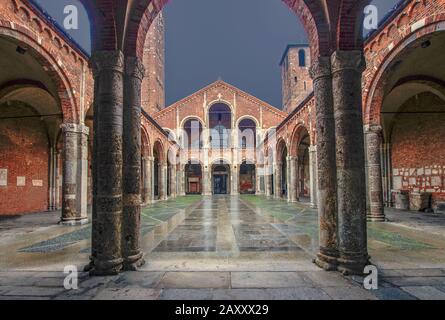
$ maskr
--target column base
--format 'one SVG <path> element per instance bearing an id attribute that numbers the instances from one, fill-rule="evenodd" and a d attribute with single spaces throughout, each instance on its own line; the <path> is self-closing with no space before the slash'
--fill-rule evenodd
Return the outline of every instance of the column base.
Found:
<path id="1" fill-rule="evenodd" d="M 369 264 L 369 260 L 370 258 L 367 254 L 366 257 L 362 256 L 345 256 L 338 258 L 338 268 L 337 266 L 338 271 L 347 276 L 350 275 L 363 275 L 365 266 Z"/>
<path id="2" fill-rule="evenodd" d="M 385 222 L 387 221 L 387 217 L 386 219 L 385 215 L 373 215 L 369 214 L 368 216 L 367 214 L 367 221 L 370 222 Z"/>
<path id="3" fill-rule="evenodd" d="M 123 260 L 124 259 L 120 258 L 119 259 L 100 261 L 102 260 L 95 259 L 93 263 L 89 267 L 89 272 L 90 276 L 108 276 L 117 275 L 122 271 L 123 267 Z"/>
<path id="4" fill-rule="evenodd" d="M 320 251 L 317 255 L 317 256 L 313 261 L 313 263 L 317 265 L 320 268 L 326 271 L 336 271 L 338 268 L 338 253 L 333 251 L 331 252 L 322 252 L 325 251 L 329 251 L 327 250 L 320 249 Z"/>
<path id="5" fill-rule="evenodd" d="M 63 219 L 58 223 L 64 226 L 79 226 L 84 225 L 89 223 L 89 221 L 88 217 L 85 217 L 81 218 L 65 219 L 61 218 Z"/>
<path id="6" fill-rule="evenodd" d="M 145 264 L 145 260 L 143 258 L 143 253 L 141 252 L 138 253 L 132 256 L 126 257 L 123 262 L 123 271 L 136 271 L 142 266 Z"/>

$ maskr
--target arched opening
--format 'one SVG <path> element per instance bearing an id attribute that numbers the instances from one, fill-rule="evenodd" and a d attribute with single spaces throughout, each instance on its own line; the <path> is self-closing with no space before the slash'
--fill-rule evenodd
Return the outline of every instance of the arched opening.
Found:
<path id="1" fill-rule="evenodd" d="M 299 63 L 299 67 L 306 67 L 306 53 L 304 49 L 300 49 L 298 53 Z"/>
<path id="2" fill-rule="evenodd" d="M 164 153 L 162 145 L 159 141 L 156 141 L 154 145 L 153 154 L 153 192 L 155 200 L 163 199 L 165 196 L 165 183 L 168 181 L 164 181 Z"/>
<path id="3" fill-rule="evenodd" d="M 151 153 L 151 148 L 149 138 L 145 130 L 141 128 L 141 183 L 142 187 L 141 194 L 141 199 L 144 204 L 149 204 L 152 200 L 152 188 L 151 181 L 153 172 L 153 168 L 151 168 L 151 159 L 150 161 Z"/>
<path id="4" fill-rule="evenodd" d="M 202 167 L 200 163 L 196 163 L 191 160 L 186 164 L 185 169 L 185 176 L 186 190 L 186 194 L 202 194 Z"/>
<path id="5" fill-rule="evenodd" d="M 256 167 L 254 163 L 246 161 L 243 161 L 241 165 L 240 164 L 239 175 L 239 190 L 240 194 L 255 194 L 256 190 Z"/>
<path id="6" fill-rule="evenodd" d="M 62 208 L 62 198 L 63 140 L 63 136 L 60 129 L 64 116 L 58 96 L 57 86 L 44 67 L 41 61 L 36 58 L 34 50 L 16 40 L 0 36 L 0 104 L 0 214 L 11 215 L 57 210 Z"/>
<path id="7" fill-rule="evenodd" d="M 310 137 L 306 129 L 302 128 L 300 134 L 300 139 L 298 145 L 297 152 L 297 156 L 298 160 L 297 167 L 298 176 L 297 183 L 297 194 L 300 201 L 305 202 L 309 202 L 311 193 L 310 174 L 310 162 L 309 153 L 310 141 Z"/>
<path id="8" fill-rule="evenodd" d="M 231 147 L 231 137 L 232 119 L 232 115 L 231 108 L 226 104 L 222 103 L 218 103 L 211 106 L 209 110 L 209 117 L 210 139 L 210 144 L 212 149 L 226 149 Z"/>
<path id="9" fill-rule="evenodd" d="M 288 173 L 287 171 L 288 167 L 287 162 L 288 152 L 286 144 L 283 140 L 279 140 L 277 148 L 277 154 L 275 174 L 275 197 L 280 198 L 287 197 L 288 189 L 287 181 L 288 179 Z"/>
<path id="10" fill-rule="evenodd" d="M 255 121 L 249 118 L 245 118 L 240 121 L 238 125 L 239 135 L 238 133 L 239 139 L 239 148 L 244 149 L 255 149 L 256 147 L 257 140 L 256 133 L 256 125 Z"/>
<path id="11" fill-rule="evenodd" d="M 218 195 L 229 194 L 231 190 L 230 187 L 230 166 L 223 161 L 219 161 L 212 165 L 212 190 L 214 195 Z"/>
<path id="12" fill-rule="evenodd" d="M 444 63 L 436 53 L 445 50 L 445 32 L 436 32 L 431 34 L 421 37 L 407 46 L 393 58 L 383 74 L 377 92 L 382 94 L 383 100 L 380 110 L 380 122 L 383 128 L 381 145 L 373 146 L 367 146 L 380 150 L 382 159 L 381 164 L 381 179 L 383 187 L 383 200 L 386 206 L 393 206 L 399 209 L 418 211 L 437 211 L 445 201 L 445 197 L 442 191 L 444 187 L 444 173 L 437 169 L 445 166 L 445 143 L 443 138 L 445 133 L 445 70 L 436 67 Z"/>
<path id="13" fill-rule="evenodd" d="M 202 124 L 200 120 L 196 118 L 189 118 L 184 124 L 183 132 L 182 145 L 184 149 L 197 149 L 202 148 L 203 144 L 202 135 L 203 128 Z"/>

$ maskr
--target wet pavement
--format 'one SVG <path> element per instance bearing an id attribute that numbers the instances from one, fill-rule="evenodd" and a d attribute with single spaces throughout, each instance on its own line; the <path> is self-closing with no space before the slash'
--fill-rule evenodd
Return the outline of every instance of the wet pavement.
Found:
<path id="1" fill-rule="evenodd" d="M 71 227 L 56 225 L 60 213 L 45 213 L 0 220 L 0 299 L 26 299 L 31 298 L 54 299 L 432 299 L 445 299 L 445 216 L 393 210 L 387 209 L 388 222 L 368 224 L 368 245 L 372 263 L 379 268 L 379 289 L 370 291 L 363 289 L 363 277 L 344 277 L 338 273 L 321 271 L 311 262 L 318 249 L 318 231 L 317 212 L 304 203 L 293 204 L 257 196 L 217 196 L 211 197 L 190 196 L 153 204 L 143 209 L 141 231 L 142 246 L 147 262 L 139 272 L 131 272 L 112 277 L 90 277 L 80 272 L 79 289 L 68 291 L 63 288 L 64 270 L 65 265 L 76 265 L 80 271 L 89 261 L 91 226 Z"/>

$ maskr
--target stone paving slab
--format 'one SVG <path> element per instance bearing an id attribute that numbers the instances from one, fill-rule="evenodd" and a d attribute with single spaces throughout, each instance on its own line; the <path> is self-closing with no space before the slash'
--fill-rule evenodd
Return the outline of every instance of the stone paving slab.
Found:
<path id="1" fill-rule="evenodd" d="M 295 272 L 231 272 L 231 288 L 284 288 L 306 286 L 310 285 L 305 281 L 301 275 Z"/>
<path id="2" fill-rule="evenodd" d="M 377 300 L 377 297 L 372 294 L 371 292 L 355 286 L 351 286 L 347 287 L 343 286 L 340 287 L 336 286 L 334 287 L 322 287 L 322 290 L 328 294 L 332 299 L 337 300 Z"/>
<path id="3" fill-rule="evenodd" d="M 230 288 L 230 273 L 226 272 L 167 272 L 164 276 L 160 282 L 157 287 L 162 288 L 175 288 L 179 289 L 186 288 Z"/>
<path id="4" fill-rule="evenodd" d="M 92 300 L 156 300 L 159 298 L 161 291 L 160 289 L 133 288 L 132 288 L 107 288 L 100 291 Z"/>
<path id="5" fill-rule="evenodd" d="M 424 300 L 445 300 L 445 292 L 439 290 L 431 286 L 415 286 L 411 287 L 407 286 L 408 287 L 402 287 L 403 290 L 416 297 L 419 299 Z"/>

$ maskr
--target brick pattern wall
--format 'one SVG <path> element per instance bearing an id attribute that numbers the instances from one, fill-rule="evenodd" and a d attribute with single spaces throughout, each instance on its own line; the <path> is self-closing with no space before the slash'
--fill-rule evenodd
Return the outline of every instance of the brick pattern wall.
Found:
<path id="1" fill-rule="evenodd" d="M 7 215 L 14 214 L 18 212 L 33 212 L 46 211 L 48 208 L 48 180 L 49 152 L 49 145 L 46 127 L 42 121 L 38 118 L 27 118 L 25 119 L 15 119 L 1 120 L 0 127 L 0 215 Z M 2 116 L 15 115 L 18 113 L 25 113 L 29 112 L 18 104 L 2 105 Z"/>
<path id="2" fill-rule="evenodd" d="M 148 114 L 152 115 L 165 108 L 165 72 L 164 68 L 165 64 L 165 51 L 164 36 L 165 30 L 163 14 L 161 12 L 152 23 L 148 32 L 144 48 L 143 62 L 146 67 L 146 74 L 142 84 L 142 107 Z"/>
<path id="3" fill-rule="evenodd" d="M 313 90 L 313 85 L 312 80 L 309 74 L 309 68 L 311 64 L 310 53 L 309 47 L 303 46 L 291 46 L 286 51 L 281 65 L 282 73 L 283 110 L 289 113 L 291 112 L 302 103 Z M 300 66 L 300 51 L 304 53 L 304 65 Z"/>

